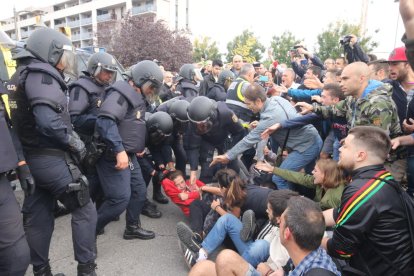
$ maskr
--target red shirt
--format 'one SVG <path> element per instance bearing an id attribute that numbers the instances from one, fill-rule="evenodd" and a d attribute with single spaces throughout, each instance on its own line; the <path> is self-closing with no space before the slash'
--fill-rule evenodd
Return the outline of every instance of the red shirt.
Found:
<path id="1" fill-rule="evenodd" d="M 166 194 L 173 202 L 181 208 L 183 213 L 187 216 L 189 216 L 189 206 L 195 199 L 199 199 L 201 194 L 197 191 L 188 192 L 179 190 L 175 185 L 173 181 L 167 178 L 165 178 L 161 183 Z M 188 194 L 188 199 L 186 200 L 181 200 L 178 195 L 183 192 Z M 204 183 L 198 180 L 196 180 L 196 186 L 201 187 L 205 185 Z M 189 187 L 189 180 L 187 180 L 186 183 L 187 187 Z"/>

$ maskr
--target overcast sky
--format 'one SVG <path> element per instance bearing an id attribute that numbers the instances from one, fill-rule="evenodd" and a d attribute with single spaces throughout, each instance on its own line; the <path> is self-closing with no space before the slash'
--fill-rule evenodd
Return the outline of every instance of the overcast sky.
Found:
<path id="1" fill-rule="evenodd" d="M 190 14 L 189 22 L 192 33 L 196 36 L 208 36 L 218 42 L 221 51 L 225 53 L 227 43 L 235 36 L 241 33 L 245 28 L 254 32 L 265 47 L 269 47 L 272 35 L 281 35 L 284 31 L 290 31 L 298 38 L 304 40 L 309 49 L 313 49 L 316 42 L 316 36 L 328 27 L 328 23 L 342 20 L 351 24 L 360 24 L 362 0 L 289 0 L 285 1 L 271 0 L 189 0 L 190 4 L 189 8 Z M 395 47 L 403 45 L 400 39 L 404 31 L 403 25 L 398 12 L 398 3 L 394 3 L 394 0 L 371 0 L 368 5 L 367 28 L 367 34 L 372 36 L 375 41 L 379 42 L 379 46 L 374 52 L 380 57 L 387 57 L 389 52 Z M 13 16 L 13 4 L 17 10 L 22 10 L 31 5 L 38 7 L 46 6 L 61 1 L 51 0 L 39 0 L 35 1 L 23 0 L 16 0 L 12 1 L 1 1 L 0 19 Z M 172 7 L 176 0 L 171 0 Z M 183 5 L 186 0 L 180 0 Z"/>

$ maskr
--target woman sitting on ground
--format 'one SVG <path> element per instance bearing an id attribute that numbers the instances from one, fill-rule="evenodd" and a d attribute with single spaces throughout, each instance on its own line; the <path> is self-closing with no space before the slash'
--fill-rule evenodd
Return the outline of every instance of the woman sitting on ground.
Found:
<path id="1" fill-rule="evenodd" d="M 319 203 L 322 210 L 338 207 L 341 202 L 341 198 L 346 182 L 343 171 L 339 167 L 336 161 L 329 159 L 321 159 L 316 162 L 315 167 L 313 171 L 313 175 L 309 175 L 299 172 L 274 167 L 268 163 L 262 162 L 255 165 L 257 169 L 267 172 L 271 172 L 291 182 L 310 188 L 316 189 L 315 194 L 314 201 Z"/>
<path id="2" fill-rule="evenodd" d="M 185 181 L 183 174 L 180 170 L 176 170 L 169 173 L 168 175 L 161 183 L 166 194 L 178 207 L 180 207 L 185 216 L 189 216 L 190 211 L 189 207 L 192 202 L 197 199 L 200 199 L 201 192 L 200 191 L 201 187 L 206 185 L 202 182 L 196 179 L 196 185 L 190 185 L 189 180 Z"/>

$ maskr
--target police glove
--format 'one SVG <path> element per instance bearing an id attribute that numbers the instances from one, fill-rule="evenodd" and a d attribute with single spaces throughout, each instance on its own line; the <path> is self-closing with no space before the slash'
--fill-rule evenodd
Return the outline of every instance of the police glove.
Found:
<path id="1" fill-rule="evenodd" d="M 35 190 L 35 183 L 30 171 L 30 170 L 27 164 L 24 164 L 17 167 L 16 172 L 22 188 L 24 192 L 26 197 L 33 194 Z"/>
<path id="2" fill-rule="evenodd" d="M 73 133 L 69 135 L 68 143 L 69 147 L 69 149 L 73 154 L 76 159 L 77 162 L 81 162 L 84 158 L 86 156 L 87 150 L 86 150 L 84 142 L 82 141 L 76 132 L 71 132 Z"/>

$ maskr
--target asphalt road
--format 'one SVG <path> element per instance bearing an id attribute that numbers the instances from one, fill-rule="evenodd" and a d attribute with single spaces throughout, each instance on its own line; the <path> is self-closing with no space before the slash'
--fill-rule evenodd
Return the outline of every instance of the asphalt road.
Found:
<path id="1" fill-rule="evenodd" d="M 122 237 L 125 226 L 125 213 L 121 216 L 120 221 L 110 223 L 105 229 L 105 233 L 98 237 L 98 257 L 96 261 L 98 266 L 97 273 L 99 276 L 130 275 L 137 275 L 141 276 L 152 275 L 186 275 L 188 270 L 178 246 L 178 241 L 176 231 L 176 223 L 181 220 L 188 221 L 177 206 L 170 202 L 166 205 L 158 204 L 160 210 L 162 211 L 163 215 L 160 219 L 151 219 L 141 215 L 142 226 L 146 229 L 153 230 L 156 234 L 156 238 L 152 240 L 124 240 Z M 55 220 L 55 230 L 52 239 L 49 256 L 53 274 L 54 273 L 62 272 L 67 276 L 76 276 L 76 271 L 77 263 L 74 259 L 72 243 L 70 220 L 72 216 L 66 215 Z M 23 196 L 22 191 L 16 191 L 16 196 L 21 204 Z M 32 268 L 30 267 L 25 275 L 32 275 Z M 151 184 L 148 194 L 152 196 Z"/>

